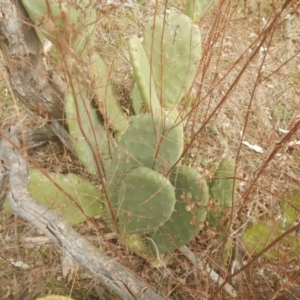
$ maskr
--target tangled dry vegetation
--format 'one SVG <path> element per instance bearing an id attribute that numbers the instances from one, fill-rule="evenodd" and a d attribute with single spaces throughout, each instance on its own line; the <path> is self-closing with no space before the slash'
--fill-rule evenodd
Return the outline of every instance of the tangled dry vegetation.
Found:
<path id="1" fill-rule="evenodd" d="M 184 163 L 196 167 L 209 180 L 214 172 L 216 164 L 224 154 L 235 157 L 237 162 L 236 189 L 233 208 L 229 213 L 231 217 L 225 221 L 232 223 L 232 229 L 226 233 L 226 238 L 232 241 L 231 256 L 224 266 L 218 265 L 225 249 L 220 239 L 220 233 L 206 225 L 188 247 L 236 289 L 237 299 L 298 299 L 300 295 L 299 262 L 300 255 L 292 260 L 282 253 L 273 259 L 260 255 L 256 256 L 244 247 L 241 238 L 242 232 L 251 225 L 263 220 L 277 220 L 279 216 L 279 202 L 288 190 L 300 187 L 300 134 L 298 129 L 300 117 L 300 35 L 299 1 L 256 0 L 234 1 L 221 0 L 218 9 L 208 14 L 200 23 L 203 40 L 203 56 L 199 72 L 190 95 L 181 109 L 186 131 L 186 145 L 193 141 L 183 159 Z M 74 299 L 116 299 L 83 270 L 77 267 L 31 225 L 3 211 L 0 215 L 0 299 L 34 299 L 39 296 L 50 294 L 68 295 Z M 205 272 L 196 268 L 179 252 L 170 253 L 170 263 L 167 267 L 157 269 L 152 267 L 125 247 L 105 225 L 102 220 L 94 219 L 75 228 L 102 250 L 138 274 L 159 293 L 171 299 L 226 299 L 230 298 L 216 282 L 211 281 Z M 183 1 L 128 1 L 124 3 L 116 3 L 112 1 L 102 1 L 95 6 L 98 12 L 97 35 L 97 50 L 110 68 L 113 82 L 125 113 L 129 115 L 132 109 L 129 102 L 133 81 L 126 41 L 133 34 L 141 34 L 144 25 L 149 16 L 169 10 L 183 10 Z M 76 159 L 55 142 L 28 152 L 37 165 L 50 171 L 66 173 L 71 171 L 85 177 L 89 176 Z M 30 113 L 12 98 L 6 76 L 1 80 L 1 126 L 11 124 L 21 119 L 24 127 L 37 127 L 43 125 L 43 121 Z M 61 67 L 54 60 L 52 64 L 53 69 Z M 211 202 L 207 209 L 213 210 L 215 205 Z M 284 4 L 289 5 L 278 15 Z M 224 139 L 229 146 L 224 147 Z M 297 236 L 298 232 L 294 231 L 292 235 Z M 100 232 L 107 238 L 102 239 Z M 91 178 L 98 185 L 97 179 Z"/>

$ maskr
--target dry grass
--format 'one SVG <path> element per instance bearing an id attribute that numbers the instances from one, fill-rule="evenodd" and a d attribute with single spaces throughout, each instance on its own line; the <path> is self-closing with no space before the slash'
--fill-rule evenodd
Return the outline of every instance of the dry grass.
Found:
<path id="1" fill-rule="evenodd" d="M 219 240 L 220 233 L 206 226 L 189 246 L 234 286 L 240 299 L 296 299 L 300 298 L 299 265 L 300 256 L 291 261 L 284 255 L 272 260 L 262 256 L 254 261 L 241 242 L 241 233 L 245 228 L 262 220 L 276 220 L 279 216 L 279 201 L 288 190 L 300 187 L 300 144 L 278 144 L 284 137 L 283 129 L 289 132 L 300 119 L 300 11 L 286 11 L 268 28 L 284 1 L 269 0 L 265 1 L 221 1 L 220 10 L 206 16 L 199 25 L 203 35 L 203 59 L 188 105 L 182 106 L 187 142 L 194 137 L 203 124 L 207 125 L 197 136 L 183 158 L 184 163 L 196 167 L 209 180 L 213 174 L 217 163 L 224 154 L 235 157 L 238 165 L 236 176 L 236 193 L 234 199 L 233 213 L 229 219 L 233 227 L 227 234 L 227 238 L 233 241 L 232 253 L 226 266 L 216 266 L 223 247 Z M 39 296 L 50 294 L 70 295 L 74 299 L 117 299 L 102 288 L 81 269 L 73 268 L 73 274 L 63 277 L 62 254 L 52 243 L 39 242 L 40 233 L 23 221 L 5 213 L 0 213 L 0 299 L 34 299 Z M 98 5 L 97 50 L 110 68 L 113 82 L 125 113 L 131 114 L 130 97 L 133 81 L 127 48 L 127 39 L 133 34 L 141 35 L 145 23 L 155 10 L 163 12 L 165 8 L 163 2 L 156 6 L 154 1 L 145 1 L 139 6 L 140 1 L 133 1 L 133 8 Z M 119 260 L 140 275 L 147 282 L 152 284 L 158 292 L 172 299 L 225 299 L 230 298 L 201 271 L 192 266 L 178 251 L 171 254 L 169 268 L 154 269 L 124 246 L 119 239 L 106 239 L 100 248 Z M 73 172 L 87 176 L 80 164 L 58 146 L 50 145 L 31 154 L 40 166 L 56 172 Z M 18 119 L 5 82 L 0 82 L 1 98 L 2 124 L 12 123 Z M 77 227 L 83 235 L 92 237 L 95 244 L 100 246 L 100 234 L 110 232 L 100 220 L 92 220 Z M 25 126 L 37 126 L 42 122 L 26 111 Z M 261 146 L 263 153 L 258 153 L 244 145 L 242 141 Z M 169 1 L 168 8 L 182 9 L 183 1 Z M 300 133 L 295 130 L 289 142 L 300 140 Z M 242 266 L 250 264 L 242 273 L 230 276 Z M 27 264 L 26 268 L 14 265 L 12 261 Z M 293 12 L 292 18 L 286 23 L 286 17 Z M 222 146 L 225 139 L 229 147 Z M 258 48 L 265 36 L 264 44 Z M 26 110 L 20 106 L 23 115 Z"/>

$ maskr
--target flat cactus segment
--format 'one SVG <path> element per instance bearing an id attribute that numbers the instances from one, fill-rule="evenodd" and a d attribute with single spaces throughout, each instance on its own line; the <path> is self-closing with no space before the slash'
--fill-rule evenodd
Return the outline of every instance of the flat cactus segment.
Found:
<path id="1" fill-rule="evenodd" d="M 285 229 L 281 225 L 281 224 L 273 220 L 269 220 L 267 221 L 259 222 L 248 227 L 244 232 L 242 236 L 242 241 L 244 246 L 251 255 L 255 255 L 259 253 L 264 250 L 266 246 L 272 242 L 277 238 L 284 233 Z M 290 254 L 286 246 L 287 239 L 283 238 L 280 243 L 276 243 L 275 247 L 266 252 L 264 255 L 269 258 L 278 259 L 282 252 L 282 255 L 287 256 Z M 294 246 L 290 242 L 288 246 Z"/>
<path id="2" fill-rule="evenodd" d="M 186 15 L 190 17 L 193 21 L 198 22 L 211 10 L 215 7 L 216 3 L 216 0 L 186 0 L 186 6 L 185 11 Z"/>
<path id="3" fill-rule="evenodd" d="M 287 229 L 291 227 L 299 218 L 300 206 L 300 190 L 294 189 L 293 189 L 283 194 L 283 198 L 280 202 L 280 206 L 282 217 L 282 222 L 283 226 Z"/>
<path id="4" fill-rule="evenodd" d="M 122 233 L 131 234 L 138 234 L 151 232 L 164 224 L 170 217 L 174 209 L 175 201 L 176 201 L 173 187 L 169 180 L 159 173 L 150 169 L 143 167 L 139 167 L 128 174 L 122 182 L 118 199 L 118 209 L 117 216 L 119 220 L 118 225 L 119 228 Z"/>
<path id="5" fill-rule="evenodd" d="M 176 106 L 189 91 L 197 74 L 201 56 L 201 36 L 199 28 L 192 24 L 191 20 L 188 16 L 181 14 L 174 14 L 165 16 L 156 16 L 150 19 L 145 27 L 143 44 L 150 63 L 150 67 L 154 76 L 158 97 L 163 107 L 172 108 Z"/>
<path id="6" fill-rule="evenodd" d="M 113 129 L 114 131 L 123 132 L 126 130 L 129 124 L 124 114 L 120 105 L 115 96 L 113 88 L 109 81 L 109 73 L 105 64 L 101 58 L 97 53 L 93 53 L 93 54 L 90 58 L 91 70 L 92 72 L 91 77 L 93 78 L 96 97 L 97 104 L 107 126 Z"/>
<path id="7" fill-rule="evenodd" d="M 232 207 L 233 193 L 235 170 L 235 161 L 229 157 L 225 157 L 220 163 L 213 178 L 211 182 L 210 189 L 210 194 L 213 199 L 219 204 L 219 208 L 215 211 L 209 212 L 208 217 L 209 222 L 212 226 L 217 227 L 220 222 L 221 217 L 225 212 L 227 208 Z"/>
<path id="8" fill-rule="evenodd" d="M 139 89 L 136 83 L 135 83 L 132 90 L 131 95 L 132 103 L 132 107 L 135 115 L 137 115 L 141 113 L 143 106 L 143 102 L 140 94 Z"/>
<path id="9" fill-rule="evenodd" d="M 60 47 L 59 43 L 63 41 L 71 44 L 69 45 L 77 55 L 82 55 L 89 50 L 93 49 L 95 43 L 95 39 L 93 33 L 96 20 L 96 12 L 89 0 L 77 0 L 73 1 L 65 0 L 61 1 L 53 0 L 21 0 L 21 1 L 31 20 L 50 41 Z"/>
<path id="10" fill-rule="evenodd" d="M 196 170 L 186 166 L 176 166 L 170 175 L 170 180 L 175 189 L 176 200 L 175 208 L 170 220 L 167 222 L 155 232 L 150 235 L 156 245 L 160 254 L 163 254 L 169 251 L 172 251 L 188 244 L 193 237 L 198 233 L 206 216 L 206 207 L 209 199 L 208 192 L 208 188 L 205 180 Z"/>
<path id="11" fill-rule="evenodd" d="M 182 153 L 183 145 L 183 134 L 182 125 L 174 126 L 174 120 L 158 115 L 153 115 L 149 113 L 135 118 L 123 135 L 115 152 L 109 168 L 107 172 L 107 184 L 109 197 L 113 208 L 117 208 L 118 198 L 118 190 L 122 181 L 129 172 L 139 167 L 145 167 L 156 170 L 161 173 L 166 174 L 169 170 L 177 161 Z M 112 213 L 108 211 L 109 215 Z"/>
<path id="12" fill-rule="evenodd" d="M 300 206 L 300 191 L 296 189 L 292 189 L 283 195 L 281 202 L 280 200 L 281 219 L 270 220 L 259 222 L 249 226 L 244 232 L 242 236 L 243 245 L 251 255 L 256 255 L 265 249 L 266 246 L 282 235 L 293 226 L 298 223 Z M 299 233 L 295 233 L 294 235 L 282 236 L 280 243 L 278 243 L 263 255 L 266 257 L 278 260 L 278 258 L 285 256 L 290 261 L 299 257 L 300 248 Z"/>
<path id="13" fill-rule="evenodd" d="M 184 134 L 183 131 L 183 126 L 181 117 L 179 111 L 177 109 L 174 109 L 170 110 L 164 110 L 164 114 L 165 116 L 173 121 L 173 126 L 175 126 L 180 127 L 176 129 L 182 131 L 182 135 Z"/>
<path id="14" fill-rule="evenodd" d="M 95 107 L 89 98 L 89 92 L 80 87 L 74 92 L 76 93 L 75 98 L 72 92 L 69 91 L 66 95 L 65 100 L 65 109 L 67 120 L 67 122 L 77 156 L 81 162 L 87 169 L 92 174 L 98 175 L 97 163 L 101 160 L 105 167 L 110 159 L 110 154 L 113 150 L 113 143 L 108 138 L 107 132 L 98 115 Z M 95 155 L 94 158 L 93 151 Z"/>
<path id="15" fill-rule="evenodd" d="M 148 112 L 152 112 L 153 113 L 161 111 L 161 108 L 155 87 L 154 78 L 151 72 L 150 67 L 149 61 L 147 55 L 139 38 L 134 35 L 129 41 L 129 52 L 130 56 L 131 64 L 133 68 L 134 76 L 144 105 Z"/>
<path id="16" fill-rule="evenodd" d="M 121 138 L 118 149 L 116 151 L 111 166 L 110 174 L 121 173 L 125 173 L 139 167 L 146 167 L 162 173 L 167 173 L 170 168 L 176 163 L 182 153 L 183 145 L 183 132 L 181 126 L 174 126 L 174 121 L 171 119 L 148 113 L 135 118 Z"/>
<path id="17" fill-rule="evenodd" d="M 135 119 L 123 136 L 119 144 L 119 148 L 125 153 L 129 160 L 129 165 L 143 166 L 157 170 L 163 173 L 168 171 L 171 166 L 173 166 L 180 156 L 183 148 L 183 133 L 180 127 L 178 126 L 173 127 L 174 123 L 172 119 L 159 116 L 159 115 L 146 114 Z"/>
<path id="18" fill-rule="evenodd" d="M 86 221 L 88 217 L 92 217 L 96 215 L 103 216 L 105 212 L 104 205 L 104 200 L 100 191 L 92 184 L 87 180 L 81 177 L 71 173 L 67 175 L 63 175 L 58 173 L 48 173 L 49 179 L 37 169 L 30 169 L 30 176 L 29 191 L 32 197 L 39 203 L 51 209 L 60 215 L 71 225 L 75 225 Z M 3 208 L 7 211 L 11 211 L 7 200 Z M 62 191 L 65 191 L 74 199 L 72 200 Z M 54 182 L 62 189 L 60 189 L 52 182 Z"/>

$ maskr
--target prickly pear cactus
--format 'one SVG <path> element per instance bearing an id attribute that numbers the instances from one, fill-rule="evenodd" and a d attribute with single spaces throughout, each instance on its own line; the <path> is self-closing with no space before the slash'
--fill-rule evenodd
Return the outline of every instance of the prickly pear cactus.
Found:
<path id="1" fill-rule="evenodd" d="M 153 240 L 160 254 L 175 250 L 176 249 L 189 243 L 192 238 L 199 232 L 206 217 L 206 206 L 209 198 L 207 185 L 203 177 L 195 170 L 186 166 L 176 166 L 170 176 L 170 180 L 174 186 L 176 198 L 176 202 L 174 211 L 170 219 L 161 227 L 153 233 L 149 234 Z"/>
<path id="2" fill-rule="evenodd" d="M 84 222 L 90 217 L 97 215 L 103 216 L 105 212 L 104 205 L 104 200 L 100 191 L 92 184 L 87 180 L 81 177 L 71 173 L 67 175 L 63 175 L 58 173 L 47 173 L 49 178 L 45 176 L 42 172 L 37 169 L 30 169 L 30 176 L 29 191 L 32 197 L 40 203 L 53 210 L 63 217 L 70 225 L 75 225 Z M 4 209 L 9 213 L 11 210 L 7 200 L 4 205 Z"/>
<path id="3" fill-rule="evenodd" d="M 208 220 L 211 226 L 216 228 L 218 225 L 222 226 L 220 221 L 222 217 L 228 212 L 228 208 L 232 207 L 233 193 L 235 170 L 235 161 L 229 157 L 225 157 L 220 163 L 216 172 L 211 182 L 210 189 L 210 194 L 213 200 L 217 203 L 218 207 L 215 211 L 210 211 L 208 214 Z"/>
<path id="4" fill-rule="evenodd" d="M 231 230 L 231 225 L 229 221 L 224 226 L 224 218 L 228 217 L 231 212 L 234 190 L 235 162 L 231 157 L 224 157 L 220 163 L 214 175 L 210 185 L 210 195 L 213 201 L 215 201 L 216 209 L 208 212 L 207 219 L 210 225 L 218 230 L 218 235 L 216 238 L 217 242 L 216 248 L 214 252 L 214 260 L 217 264 L 212 267 L 216 268 L 220 268 L 225 267 L 227 263 L 232 250 L 232 240 L 229 234 Z"/>
<path id="5" fill-rule="evenodd" d="M 201 36 L 199 28 L 192 24 L 191 20 L 188 16 L 181 14 L 171 14 L 173 15 L 156 16 L 150 19 L 145 27 L 143 44 L 150 63 L 150 70 L 152 70 L 158 98 L 162 106 L 166 108 L 174 108 L 189 91 L 196 76 L 201 57 Z"/>
<path id="6" fill-rule="evenodd" d="M 133 36 L 129 41 L 129 49 L 131 64 L 132 65 L 137 86 L 138 86 L 139 94 L 143 101 L 143 103 L 148 112 L 157 113 L 161 112 L 161 106 L 157 94 L 154 81 L 154 78 L 151 71 L 149 61 L 146 53 L 142 44 L 140 40 L 137 36 Z"/>
<path id="7" fill-rule="evenodd" d="M 109 80 L 109 74 L 106 65 L 98 54 L 94 52 L 90 57 L 91 73 L 91 77 L 94 84 L 93 90 L 95 94 L 95 100 L 98 105 L 100 111 L 105 121 L 106 128 L 111 128 L 115 131 L 120 132 L 125 132 L 128 126 L 128 121 L 125 117 L 120 105 L 115 96 L 113 88 Z"/>
<path id="8" fill-rule="evenodd" d="M 216 0 L 186 0 L 186 6 L 185 11 L 186 15 L 190 17 L 193 21 L 198 22 L 210 11 L 214 8 L 216 4 Z"/>
<path id="9" fill-rule="evenodd" d="M 119 144 L 119 150 L 114 159 L 125 162 L 125 169 L 142 166 L 159 171 L 161 173 L 166 173 L 173 164 L 177 161 L 181 154 L 183 149 L 183 132 L 181 126 L 174 126 L 174 121 L 170 118 L 158 115 L 153 115 L 149 113 L 140 116 L 135 119 L 123 136 Z"/>
<path id="10" fill-rule="evenodd" d="M 170 217 L 174 209 L 175 202 L 176 200 L 173 186 L 168 179 L 161 174 L 148 168 L 143 167 L 139 167 L 128 174 L 122 182 L 118 197 L 118 207 L 117 216 L 119 220 L 119 229 L 122 233 L 133 234 L 148 233 L 155 230 L 166 222 Z"/>
<path id="11" fill-rule="evenodd" d="M 282 226 L 287 229 L 289 228 L 296 222 L 300 215 L 300 190 L 294 189 L 285 193 L 285 194 L 280 202 L 280 208 L 282 216 Z"/>
<path id="12" fill-rule="evenodd" d="M 242 236 L 243 245 L 249 253 L 255 255 L 264 250 L 266 246 L 285 233 L 286 230 L 292 227 L 299 218 L 300 198 L 300 191 L 295 189 L 285 193 L 285 194 L 280 202 L 281 218 L 277 220 L 267 220 L 258 222 L 248 227 L 244 232 Z M 265 257 L 278 260 L 279 257 L 286 257 L 290 260 L 292 260 L 299 257 L 300 246 L 299 233 L 295 232 L 294 234 L 283 237 L 275 246 L 264 254 Z"/>
<path id="13" fill-rule="evenodd" d="M 81 56 L 85 53 L 94 48 L 95 41 L 94 34 L 94 28 L 96 20 L 96 12 L 89 0 L 77 0 L 73 1 L 65 0 L 60 1 L 54 0 L 21 0 L 21 1 L 29 16 L 32 22 L 38 27 L 40 32 L 60 49 L 71 48 L 77 55 Z"/>
<path id="14" fill-rule="evenodd" d="M 143 108 L 143 101 L 141 96 L 140 93 L 139 89 L 136 83 L 135 83 L 131 92 L 132 105 L 134 114 L 136 115 L 140 114 Z"/>
<path id="15" fill-rule="evenodd" d="M 107 70 L 101 58 L 92 52 L 94 41 L 92 34 L 96 18 L 95 11 L 88 0 L 74 0 L 71 5 L 69 1 L 21 0 L 31 19 L 62 53 L 64 44 L 77 55 L 89 59 L 91 90 L 80 84 L 66 95 L 66 112 L 68 124 L 79 159 L 92 174 L 99 174 L 100 169 L 106 173 L 106 187 L 110 204 L 106 203 L 106 211 L 109 217 L 113 215 L 119 230 L 126 241 L 134 241 L 134 245 L 143 248 L 140 252 L 146 253 L 144 240 L 138 238 L 142 234 L 149 234 L 161 253 L 171 251 L 186 244 L 198 233 L 205 218 L 208 198 L 208 189 L 205 181 L 197 171 L 188 167 L 178 166 L 168 173 L 181 156 L 184 144 L 183 127 L 177 106 L 190 89 L 196 76 L 201 56 L 201 37 L 199 29 L 186 15 L 178 14 L 159 16 L 150 19 L 145 29 L 143 44 L 135 35 L 129 42 L 130 57 L 136 81 L 134 94 L 135 100 L 141 98 L 143 105 L 149 113 L 138 116 L 129 124 L 115 98 L 113 88 L 110 84 Z M 111 137 L 107 134 L 109 127 L 121 136 L 117 143 L 111 141 Z M 104 121 L 100 120 L 92 100 L 96 102 Z M 69 62 L 74 64 L 75 59 L 71 56 Z M 76 182 L 75 187 L 80 186 L 80 182 Z M 68 191 L 69 186 L 62 186 Z M 138 104 L 136 110 L 142 109 Z"/>
<path id="16" fill-rule="evenodd" d="M 81 162 L 91 174 L 99 175 L 99 167 L 102 174 L 101 161 L 105 168 L 110 159 L 110 155 L 113 151 L 114 146 L 112 138 L 110 140 L 106 129 L 101 121 L 94 105 L 90 98 L 89 92 L 79 85 L 79 87 L 74 91 L 70 91 L 66 94 L 65 101 L 65 109 L 67 120 L 67 122 L 77 156 Z"/>
<path id="17" fill-rule="evenodd" d="M 109 168 L 107 172 L 108 177 L 107 182 L 108 191 L 112 207 L 116 210 L 118 206 L 118 190 L 124 177 L 133 170 L 139 167 L 146 167 L 155 170 L 160 173 L 166 174 L 172 165 L 176 163 L 182 152 L 183 146 L 183 131 L 181 126 L 174 126 L 174 120 L 157 115 L 153 115 L 149 113 L 137 117 L 130 125 L 127 130 L 122 136 L 118 147 L 115 152 Z"/>

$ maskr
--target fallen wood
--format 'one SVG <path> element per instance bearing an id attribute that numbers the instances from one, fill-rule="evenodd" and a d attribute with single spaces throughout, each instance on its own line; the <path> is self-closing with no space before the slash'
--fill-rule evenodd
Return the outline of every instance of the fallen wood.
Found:
<path id="1" fill-rule="evenodd" d="M 120 264 L 113 258 L 111 258 L 101 252 L 70 226 L 61 218 L 49 209 L 37 203 L 30 195 L 27 189 L 29 181 L 29 169 L 26 161 L 19 151 L 20 147 L 19 136 L 20 131 L 18 126 L 14 126 L 2 133 L 3 135 L 0 146 L 1 160 L 1 166 L 6 170 L 2 178 L 8 180 L 10 188 L 8 195 L 10 205 L 14 213 L 38 228 L 67 254 L 71 256 L 81 266 L 87 270 L 104 285 L 123 299 L 147 299 L 159 300 L 164 298 L 155 292 L 152 288 L 148 286 L 135 274 Z M 2 183 L 0 180 L 0 187 Z"/>

